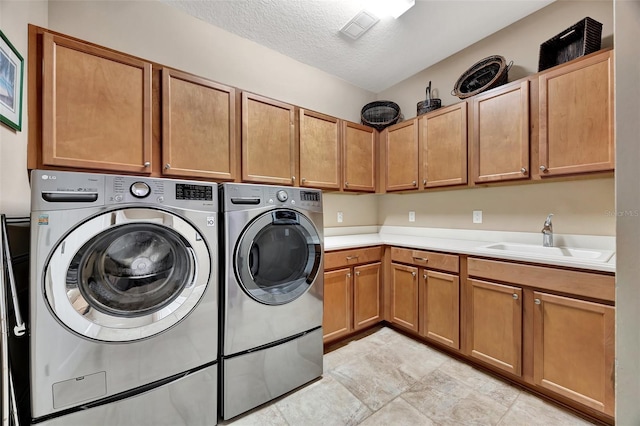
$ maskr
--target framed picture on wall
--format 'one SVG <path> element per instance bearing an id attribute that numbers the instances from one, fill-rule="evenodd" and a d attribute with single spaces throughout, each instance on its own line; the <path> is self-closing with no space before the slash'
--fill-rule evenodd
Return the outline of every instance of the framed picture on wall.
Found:
<path id="1" fill-rule="evenodd" d="M 24 70 L 24 62 L 22 57 L 6 37 L 2 31 L 0 31 L 0 121 L 13 129 L 20 131 L 22 122 L 22 94 Z"/>

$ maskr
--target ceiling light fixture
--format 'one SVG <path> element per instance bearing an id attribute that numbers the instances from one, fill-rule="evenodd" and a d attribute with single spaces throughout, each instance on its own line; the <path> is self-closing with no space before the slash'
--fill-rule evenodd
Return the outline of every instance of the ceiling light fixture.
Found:
<path id="1" fill-rule="evenodd" d="M 364 3 L 366 4 L 365 8 L 381 18 L 391 16 L 394 18 L 398 18 L 408 10 L 415 5 L 415 0 L 368 0 Z"/>
<path id="2" fill-rule="evenodd" d="M 379 21 L 379 19 L 371 13 L 363 10 L 355 16 L 341 28 L 340 32 L 353 39 L 357 39 L 360 37 L 369 29 Z"/>

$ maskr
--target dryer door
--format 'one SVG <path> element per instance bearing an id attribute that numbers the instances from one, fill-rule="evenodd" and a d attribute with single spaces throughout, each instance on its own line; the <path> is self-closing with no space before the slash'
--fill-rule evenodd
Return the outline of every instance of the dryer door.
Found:
<path id="1" fill-rule="evenodd" d="M 310 220 L 301 213 L 288 209 L 275 209 L 259 216 L 247 226 L 240 237 L 234 254 L 236 275 L 241 285 L 247 294 L 258 302 L 271 305 L 278 305 L 290 302 L 304 294 L 313 283 L 321 267 L 322 255 L 321 239 L 318 232 Z"/>
<path id="2" fill-rule="evenodd" d="M 55 249 L 47 264 L 44 280 L 44 295 L 51 309 L 61 323 L 82 336 L 98 340 L 119 342 L 142 339 L 161 332 L 173 326 L 191 312 L 204 293 L 210 276 L 211 262 L 208 247 L 197 229 L 181 218 L 171 213 L 154 209 L 131 208 L 105 213 L 82 224 L 67 235 Z"/>

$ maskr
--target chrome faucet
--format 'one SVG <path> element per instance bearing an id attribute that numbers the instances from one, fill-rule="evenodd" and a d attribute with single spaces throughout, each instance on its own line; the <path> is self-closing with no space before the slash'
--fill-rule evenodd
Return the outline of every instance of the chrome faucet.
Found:
<path id="1" fill-rule="evenodd" d="M 543 235 L 543 246 L 546 247 L 553 247 L 553 229 L 551 219 L 553 215 L 554 214 L 549 214 L 546 219 L 544 223 L 542 231 L 541 231 Z"/>

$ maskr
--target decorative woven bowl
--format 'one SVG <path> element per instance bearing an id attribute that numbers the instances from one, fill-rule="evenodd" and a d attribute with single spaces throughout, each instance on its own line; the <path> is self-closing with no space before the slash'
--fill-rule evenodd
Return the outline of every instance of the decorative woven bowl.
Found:
<path id="1" fill-rule="evenodd" d="M 375 101 L 365 105 L 361 111 L 361 119 L 363 124 L 373 127 L 380 131 L 387 127 L 396 123 L 400 118 L 400 107 L 395 102 L 387 101 Z"/>
<path id="2" fill-rule="evenodd" d="M 465 99 L 487 90 L 507 83 L 508 79 L 508 71 L 511 67 L 513 63 L 512 61 L 507 65 L 504 57 L 498 55 L 494 55 L 483 59 L 475 64 L 463 73 L 455 84 L 452 95 L 456 96 L 461 99 Z"/>

